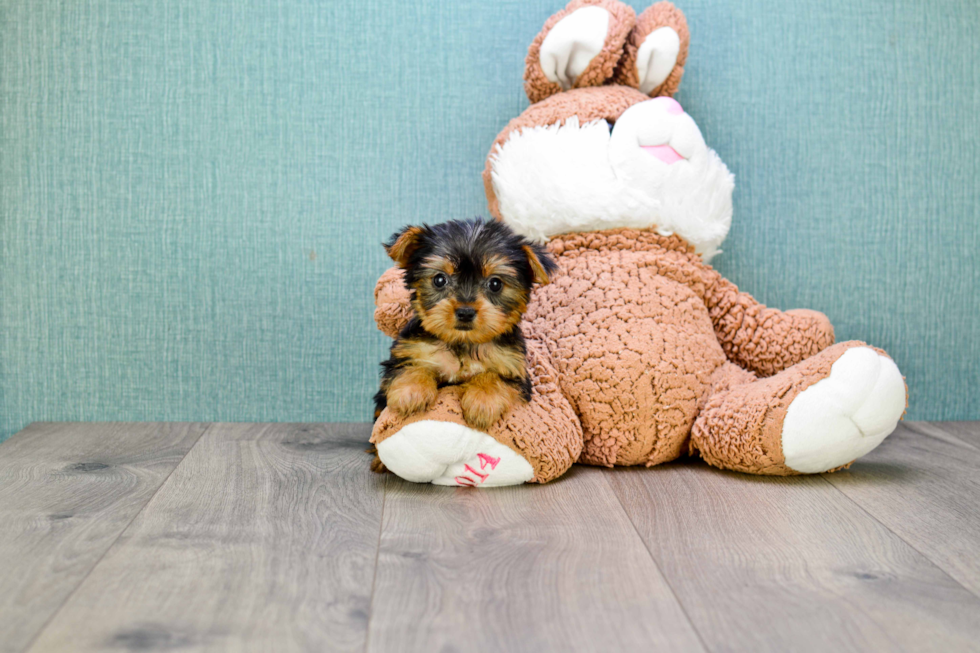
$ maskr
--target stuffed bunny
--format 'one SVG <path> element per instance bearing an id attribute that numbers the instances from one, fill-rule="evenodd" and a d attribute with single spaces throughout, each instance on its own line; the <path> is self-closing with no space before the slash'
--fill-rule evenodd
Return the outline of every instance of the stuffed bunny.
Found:
<path id="1" fill-rule="evenodd" d="M 574 0 L 548 20 L 528 51 L 524 86 L 532 104 L 504 128 L 491 147 L 483 177 L 491 214 L 525 237 L 546 244 L 559 266 L 550 283 L 535 289 L 524 323 L 533 391 L 530 403 L 515 405 L 484 433 L 468 427 L 461 415 L 458 387 L 444 387 L 430 411 L 404 418 L 386 409 L 376 421 L 372 436 L 382 463 L 398 476 L 413 482 L 486 487 L 554 480 L 576 462 L 597 465 L 653 465 L 696 454 L 713 466 L 754 474 L 781 475 L 824 472 L 844 467 L 880 444 L 905 413 L 907 392 L 901 372 L 885 352 L 856 341 L 834 344 L 833 327 L 823 314 L 810 310 L 781 311 L 761 305 L 707 265 L 730 228 L 734 179 L 722 161 L 706 144 L 696 123 L 672 97 L 680 84 L 690 39 L 684 15 L 669 2 L 659 2 L 638 15 L 617 0 Z M 375 291 L 378 328 L 393 338 L 412 315 L 401 269 L 384 272 Z"/>

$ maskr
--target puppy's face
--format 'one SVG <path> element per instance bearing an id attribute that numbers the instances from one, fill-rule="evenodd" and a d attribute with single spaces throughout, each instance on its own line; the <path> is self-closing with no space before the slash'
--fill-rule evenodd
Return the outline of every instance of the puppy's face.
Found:
<path id="1" fill-rule="evenodd" d="M 457 244 L 446 252 L 434 252 L 424 259 L 417 270 L 411 287 L 414 291 L 413 306 L 425 329 L 444 341 L 484 343 L 508 331 L 521 319 L 529 297 L 530 287 L 520 279 L 514 262 L 503 256 L 493 255 Z"/>
<path id="2" fill-rule="evenodd" d="M 472 220 L 449 222 L 433 226 L 409 227 L 395 235 L 386 246 L 389 254 L 406 272 L 406 284 L 412 292 L 412 305 L 424 328 L 441 340 L 452 343 L 485 343 L 511 330 L 519 321 L 527 305 L 533 282 L 546 283 L 554 265 L 543 249 L 524 240 L 501 223 Z"/>

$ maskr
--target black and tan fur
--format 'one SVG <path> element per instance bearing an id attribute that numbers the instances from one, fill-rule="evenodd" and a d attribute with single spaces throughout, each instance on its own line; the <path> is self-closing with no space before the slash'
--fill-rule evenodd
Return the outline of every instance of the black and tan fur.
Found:
<path id="1" fill-rule="evenodd" d="M 384 247 L 399 267 L 403 268 L 415 315 L 392 345 L 390 358 L 382 364 L 382 385 L 376 396 L 376 416 L 387 407 L 407 416 L 431 408 L 441 387 L 459 384 L 464 420 L 475 428 L 485 430 L 515 403 L 530 400 L 531 384 L 526 367 L 526 347 L 519 325 L 534 283 L 546 284 L 556 265 L 543 248 L 524 239 L 499 222 L 478 219 L 408 227 L 395 234 Z"/>

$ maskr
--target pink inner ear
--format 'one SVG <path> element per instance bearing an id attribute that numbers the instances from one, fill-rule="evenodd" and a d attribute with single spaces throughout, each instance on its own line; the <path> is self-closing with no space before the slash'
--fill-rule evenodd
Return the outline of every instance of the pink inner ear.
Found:
<path id="1" fill-rule="evenodd" d="M 684 159 L 677 151 L 668 144 L 653 146 L 641 146 L 641 148 L 661 161 L 669 165 Z"/>

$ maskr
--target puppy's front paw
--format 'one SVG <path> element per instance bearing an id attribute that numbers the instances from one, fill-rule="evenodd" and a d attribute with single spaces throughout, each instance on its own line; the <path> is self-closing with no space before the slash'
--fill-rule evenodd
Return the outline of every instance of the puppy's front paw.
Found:
<path id="1" fill-rule="evenodd" d="M 465 401 L 466 395 L 464 395 L 463 414 L 465 420 L 469 426 L 482 431 L 486 431 L 498 419 L 502 416 L 506 409 L 506 405 L 488 398 L 474 398 L 467 402 Z"/>
<path id="2" fill-rule="evenodd" d="M 518 392 L 494 374 L 480 374 L 464 385 L 464 391 L 461 398 L 461 405 L 464 419 L 471 427 L 485 431 L 504 414 L 511 405 L 519 400 Z"/>
<path id="3" fill-rule="evenodd" d="M 371 463 L 370 468 L 372 472 L 382 474 L 389 472 L 386 467 L 378 455 L 375 455 L 374 459 Z"/>
<path id="4" fill-rule="evenodd" d="M 430 409 L 435 402 L 438 394 L 436 381 L 432 376 L 423 372 L 407 371 L 393 380 L 386 393 L 388 406 L 401 415 L 406 417 Z"/>

